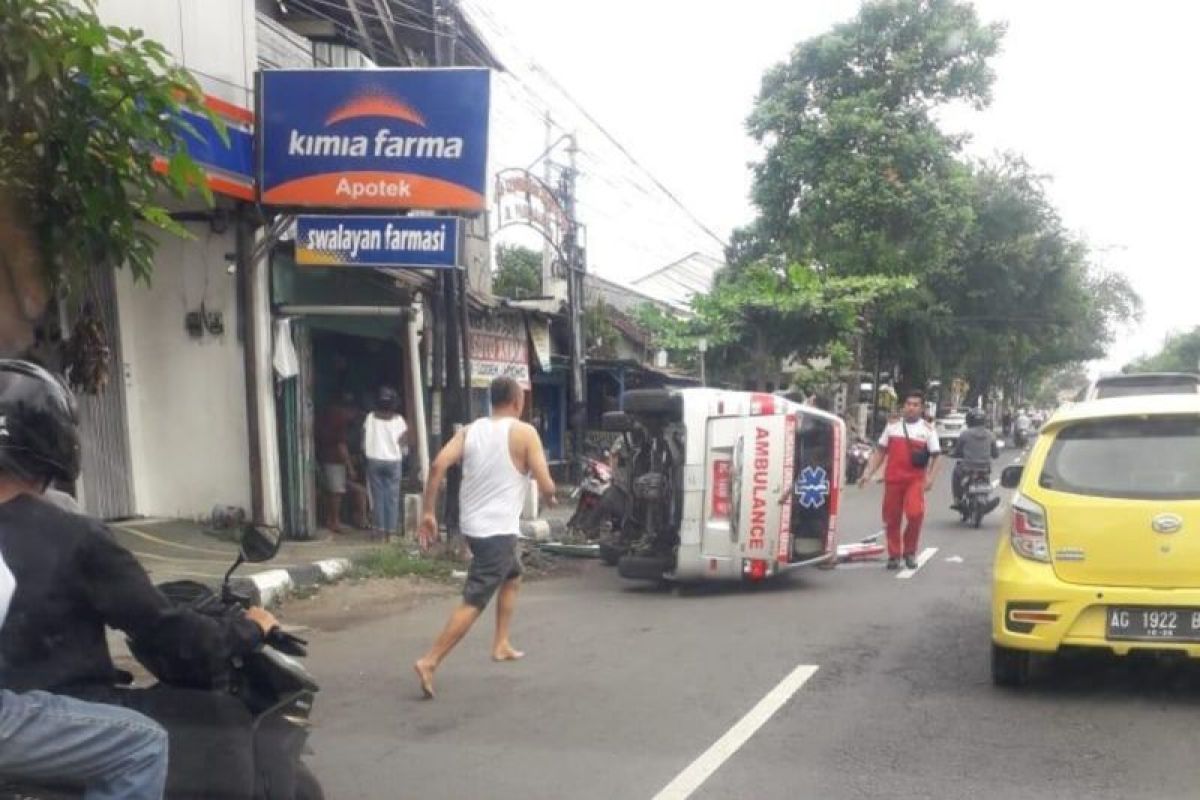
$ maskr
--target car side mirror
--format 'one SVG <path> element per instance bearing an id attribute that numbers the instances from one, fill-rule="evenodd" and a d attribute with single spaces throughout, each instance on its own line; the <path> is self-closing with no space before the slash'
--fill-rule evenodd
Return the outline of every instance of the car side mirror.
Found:
<path id="1" fill-rule="evenodd" d="M 607 432 L 627 433 L 635 430 L 635 423 L 632 417 L 624 412 L 618 411 L 614 411 L 605 413 L 602 418 L 602 429 Z"/>
<path id="2" fill-rule="evenodd" d="M 1003 469 L 1000 480 L 1001 486 L 1010 489 L 1016 489 L 1020 484 L 1023 477 L 1024 465 L 1013 465 Z"/>
<path id="3" fill-rule="evenodd" d="M 259 563 L 268 561 L 275 557 L 279 550 L 282 542 L 282 537 L 278 529 L 264 527 L 253 525 L 244 525 L 241 531 L 240 550 L 244 561 L 251 563 Z"/>

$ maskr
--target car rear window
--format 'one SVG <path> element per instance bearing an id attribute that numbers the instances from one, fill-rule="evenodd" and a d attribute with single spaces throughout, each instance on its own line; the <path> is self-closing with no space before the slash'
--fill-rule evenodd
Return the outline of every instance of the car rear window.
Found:
<path id="1" fill-rule="evenodd" d="M 1124 378 L 1098 382 L 1096 392 L 1097 399 L 1104 399 L 1120 397 L 1173 394 L 1181 394 L 1198 393 L 1198 379 L 1185 376 L 1171 377 Z"/>
<path id="2" fill-rule="evenodd" d="M 1097 420 L 1074 424 L 1060 431 L 1053 442 L 1038 482 L 1045 489 L 1083 495 L 1137 499 L 1183 499 L 1200 498 L 1200 418 L 1188 416 Z"/>

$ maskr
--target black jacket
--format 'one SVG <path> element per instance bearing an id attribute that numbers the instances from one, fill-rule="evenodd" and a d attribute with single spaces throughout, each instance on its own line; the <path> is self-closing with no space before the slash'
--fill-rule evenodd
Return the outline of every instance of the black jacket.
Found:
<path id="1" fill-rule="evenodd" d="M 110 531 L 100 522 L 59 509 L 35 497 L 23 495 L 0 505 L 0 549 L 18 584 L 6 620 L 0 632 L 0 687 L 21 691 L 37 689 L 68 692 L 120 682 L 121 675 L 112 662 L 105 635 L 106 625 L 120 630 L 173 659 L 190 672 L 219 674 L 232 656 L 250 652 L 262 642 L 261 629 L 244 617 L 225 622 L 176 608 L 155 588 L 134 555 L 117 543 Z"/>

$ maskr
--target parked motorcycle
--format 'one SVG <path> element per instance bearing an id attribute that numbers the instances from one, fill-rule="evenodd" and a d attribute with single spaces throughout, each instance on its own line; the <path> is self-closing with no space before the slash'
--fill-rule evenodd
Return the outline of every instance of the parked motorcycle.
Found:
<path id="1" fill-rule="evenodd" d="M 846 485 L 854 485 L 864 473 L 873 452 L 871 444 L 863 439 L 858 439 L 850 445 L 847 453 L 846 466 Z"/>
<path id="2" fill-rule="evenodd" d="M 256 796 L 268 800 L 324 800 L 322 785 L 300 758 L 306 749 L 313 701 L 320 687 L 305 667 L 295 658 L 307 656 L 306 641 L 275 627 L 267 635 L 261 648 L 251 655 L 233 660 L 226 675 L 214 685 L 198 686 L 186 676 L 172 674 L 171 662 L 134 640 L 127 641 L 133 656 L 163 684 L 220 691 L 238 698 L 252 715 L 256 752 L 287 756 L 256 759 Z M 204 584 L 185 580 L 160 583 L 158 587 L 171 602 L 209 616 L 221 618 L 241 613 L 256 602 L 251 593 L 236 590 L 231 583 L 234 572 L 244 563 L 266 562 L 275 556 L 281 543 L 277 533 L 246 525 L 243 529 L 239 556 L 226 574 L 219 593 Z M 0 800 L 78 800 L 82 793 L 60 787 L 0 784 Z"/>
<path id="3" fill-rule="evenodd" d="M 612 470 L 607 461 L 601 458 L 588 456 L 583 460 L 581 481 L 571 494 L 571 498 L 576 501 L 576 508 L 567 524 L 567 529 L 572 532 L 582 533 L 590 539 L 598 534 L 604 520 L 600 511 L 604 495 L 612 488 L 613 478 Z"/>

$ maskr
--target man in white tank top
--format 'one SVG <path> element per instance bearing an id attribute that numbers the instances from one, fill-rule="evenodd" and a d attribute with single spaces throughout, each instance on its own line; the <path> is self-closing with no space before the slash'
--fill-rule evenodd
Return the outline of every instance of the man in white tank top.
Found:
<path id="1" fill-rule="evenodd" d="M 436 502 L 447 469 L 461 462 L 463 470 L 459 501 L 461 528 L 473 555 L 463 592 L 463 602 L 454 612 L 429 651 L 413 665 L 426 698 L 434 698 L 433 677 L 438 666 L 470 629 L 495 593 L 499 592 L 492 656 L 496 662 L 516 661 L 525 655 L 511 646 L 509 631 L 520 585 L 521 569 L 518 546 L 520 516 L 531 474 L 548 505 L 556 505 L 555 484 L 551 478 L 542 444 L 535 428 L 519 420 L 524 406 L 524 392 L 512 378 L 500 377 L 493 381 L 490 388 L 492 417 L 480 419 L 463 428 L 442 450 L 432 464 L 423 499 L 424 514 L 419 530 L 422 547 L 429 548 L 437 538 Z"/>

